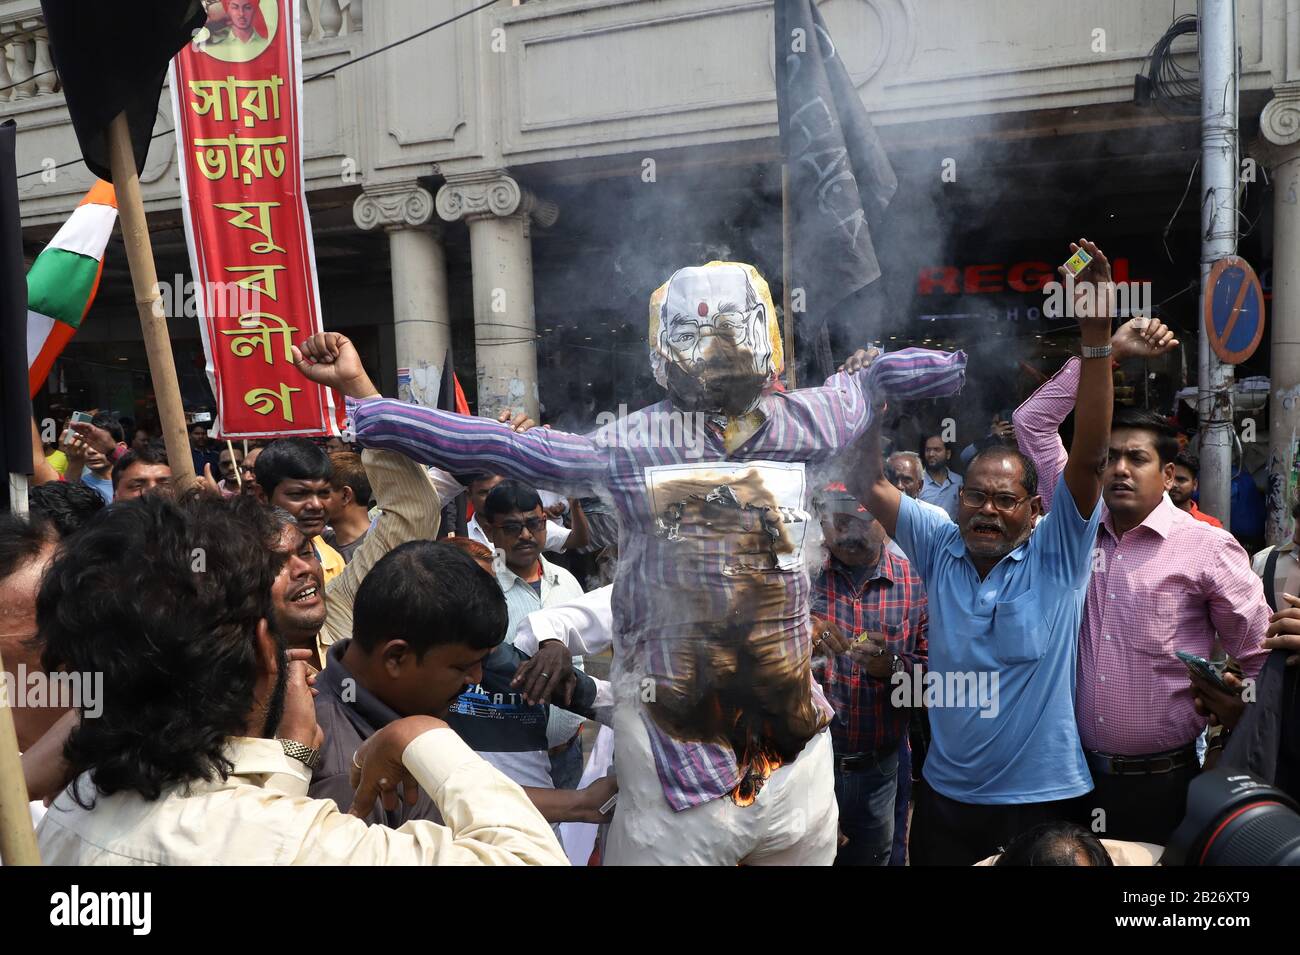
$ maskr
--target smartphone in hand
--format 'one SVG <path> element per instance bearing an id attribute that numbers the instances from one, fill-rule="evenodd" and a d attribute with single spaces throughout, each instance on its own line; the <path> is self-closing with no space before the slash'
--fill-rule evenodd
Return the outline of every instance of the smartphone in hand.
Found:
<path id="1" fill-rule="evenodd" d="M 1224 691 L 1229 693 L 1233 692 L 1217 669 L 1205 659 L 1182 650 L 1178 650 L 1174 653 L 1184 664 L 1190 674 L 1198 677 Z"/>

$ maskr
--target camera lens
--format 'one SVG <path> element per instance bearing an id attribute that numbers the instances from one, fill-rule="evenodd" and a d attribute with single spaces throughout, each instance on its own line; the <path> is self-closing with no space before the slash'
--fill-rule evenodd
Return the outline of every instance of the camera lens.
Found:
<path id="1" fill-rule="evenodd" d="M 1187 816 L 1171 837 L 1160 865 L 1207 866 L 1230 865 L 1281 866 L 1300 865 L 1300 808 L 1288 795 L 1248 774 L 1228 769 L 1215 769 L 1203 773 L 1189 786 Z"/>

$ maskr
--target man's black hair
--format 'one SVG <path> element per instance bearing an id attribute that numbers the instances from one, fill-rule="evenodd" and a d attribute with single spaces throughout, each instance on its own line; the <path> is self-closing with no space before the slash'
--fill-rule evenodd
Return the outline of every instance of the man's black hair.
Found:
<path id="1" fill-rule="evenodd" d="M 333 473 L 333 468 L 328 454 L 309 439 L 297 437 L 272 440 L 262 451 L 255 461 L 254 472 L 258 483 L 269 500 L 278 484 L 286 480 L 331 480 Z"/>
<path id="2" fill-rule="evenodd" d="M 419 660 L 432 647 L 442 644 L 463 644 L 478 649 L 492 649 L 504 639 L 509 618 L 504 595 L 497 583 L 465 552 L 449 544 L 423 540 L 404 543 L 381 558 L 364 578 L 354 600 L 352 638 L 361 649 L 370 654 L 391 639 L 406 640 Z"/>
<path id="3" fill-rule="evenodd" d="M 1174 459 L 1173 463 L 1188 470 L 1195 479 L 1199 475 L 1199 457 L 1186 448 L 1177 453 Z"/>
<path id="4" fill-rule="evenodd" d="M 42 520 L 25 519 L 9 513 L 0 514 L 0 582 L 8 578 L 38 556 L 44 548 L 56 542 L 54 526 Z"/>
<path id="5" fill-rule="evenodd" d="M 124 442 L 124 431 L 117 416 L 107 412 L 102 412 L 93 416 L 91 424 L 108 432 L 116 443 Z"/>
<path id="6" fill-rule="evenodd" d="M 1000 460 L 1007 459 L 1018 461 L 1022 468 L 1022 477 L 1021 482 L 1027 494 L 1032 497 L 1038 493 L 1038 475 L 1037 470 L 1031 459 L 1023 454 L 1015 448 L 1007 445 L 993 444 L 978 451 L 971 459 L 967 466 L 967 475 L 969 475 L 978 461 L 986 457 L 993 457 Z"/>
<path id="7" fill-rule="evenodd" d="M 1097 837 L 1080 825 L 1068 822 L 1050 822 L 1037 825 L 1017 835 L 997 860 L 995 866 L 1110 866 L 1114 864 L 1105 848 Z"/>
<path id="8" fill-rule="evenodd" d="M 75 545 L 61 550 L 49 568 L 37 598 L 37 629 L 44 670 L 101 674 L 108 691 L 99 718 L 82 720 L 63 750 L 73 777 L 88 772 L 98 793 L 133 792 L 152 802 L 170 787 L 229 775 L 233 768 L 226 749 L 229 738 L 246 735 L 259 671 L 255 633 L 261 620 L 273 620 L 271 586 L 285 558 L 272 552 L 279 534 L 266 509 L 245 495 L 229 499 L 193 493 L 177 501 L 154 495 L 107 509 L 78 534 Z M 270 736 L 282 710 L 287 658 L 280 644 L 280 678 L 263 731 Z M 74 799 L 89 809 L 94 797 L 74 790 Z"/>
<path id="9" fill-rule="evenodd" d="M 125 471 L 136 463 L 170 466 L 165 449 L 161 443 L 151 443 L 141 450 L 129 449 L 113 464 L 111 476 L 112 486 L 115 492 Z"/>
<path id="10" fill-rule="evenodd" d="M 80 529 L 107 505 L 102 496 L 96 491 L 82 482 L 51 481 L 33 488 L 29 493 L 29 511 L 32 519 L 46 521 L 56 530 L 60 538 L 66 538 Z"/>
<path id="11" fill-rule="evenodd" d="M 494 521 L 497 515 L 518 512 L 529 512 L 541 506 L 541 500 L 536 490 L 523 482 L 515 479 L 505 479 L 489 492 L 484 502 L 482 510 L 484 519 L 490 522 Z"/>
<path id="12" fill-rule="evenodd" d="M 1146 431 L 1152 433 L 1154 443 L 1161 466 L 1173 463 L 1180 450 L 1176 430 L 1165 417 L 1147 410 L 1128 406 L 1117 406 L 1114 411 L 1111 428 L 1113 432 L 1119 429 L 1128 429 Z"/>

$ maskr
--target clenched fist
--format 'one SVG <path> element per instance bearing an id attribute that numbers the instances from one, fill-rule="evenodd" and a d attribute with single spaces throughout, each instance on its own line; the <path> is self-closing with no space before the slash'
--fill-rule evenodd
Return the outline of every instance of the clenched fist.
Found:
<path id="1" fill-rule="evenodd" d="M 312 336 L 291 349 L 295 365 L 304 376 L 315 383 L 341 391 L 345 396 L 359 399 L 377 396 L 379 392 L 368 377 L 355 348 L 347 337 L 338 333 L 327 332 Z"/>

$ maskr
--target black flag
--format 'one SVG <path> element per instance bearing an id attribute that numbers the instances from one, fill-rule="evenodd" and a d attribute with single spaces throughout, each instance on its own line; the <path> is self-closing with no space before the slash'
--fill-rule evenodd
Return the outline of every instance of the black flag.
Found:
<path id="1" fill-rule="evenodd" d="M 11 120 L 0 124 L 0 344 L 0 419 L 0 457 L 6 473 L 30 474 L 33 469 L 31 445 L 31 410 L 26 353 L 27 321 L 27 296 L 16 175 L 16 124 Z"/>
<path id="2" fill-rule="evenodd" d="M 128 3 L 106 3 L 93 0 L 41 0 L 51 46 L 72 121 L 87 167 L 101 179 L 112 181 L 107 130 L 114 117 L 126 110 L 138 173 L 143 171 L 158 112 L 160 95 L 170 60 L 207 21 L 205 9 L 200 0 L 132 0 Z"/>
<path id="3" fill-rule="evenodd" d="M 853 296 L 881 276 L 870 233 L 897 189 L 897 179 L 857 91 L 812 0 L 777 0 L 775 7 L 776 88 L 782 153 L 788 168 L 792 248 L 791 300 L 800 328 L 801 354 L 811 353 L 814 336 L 830 324 L 876 333 Z"/>

